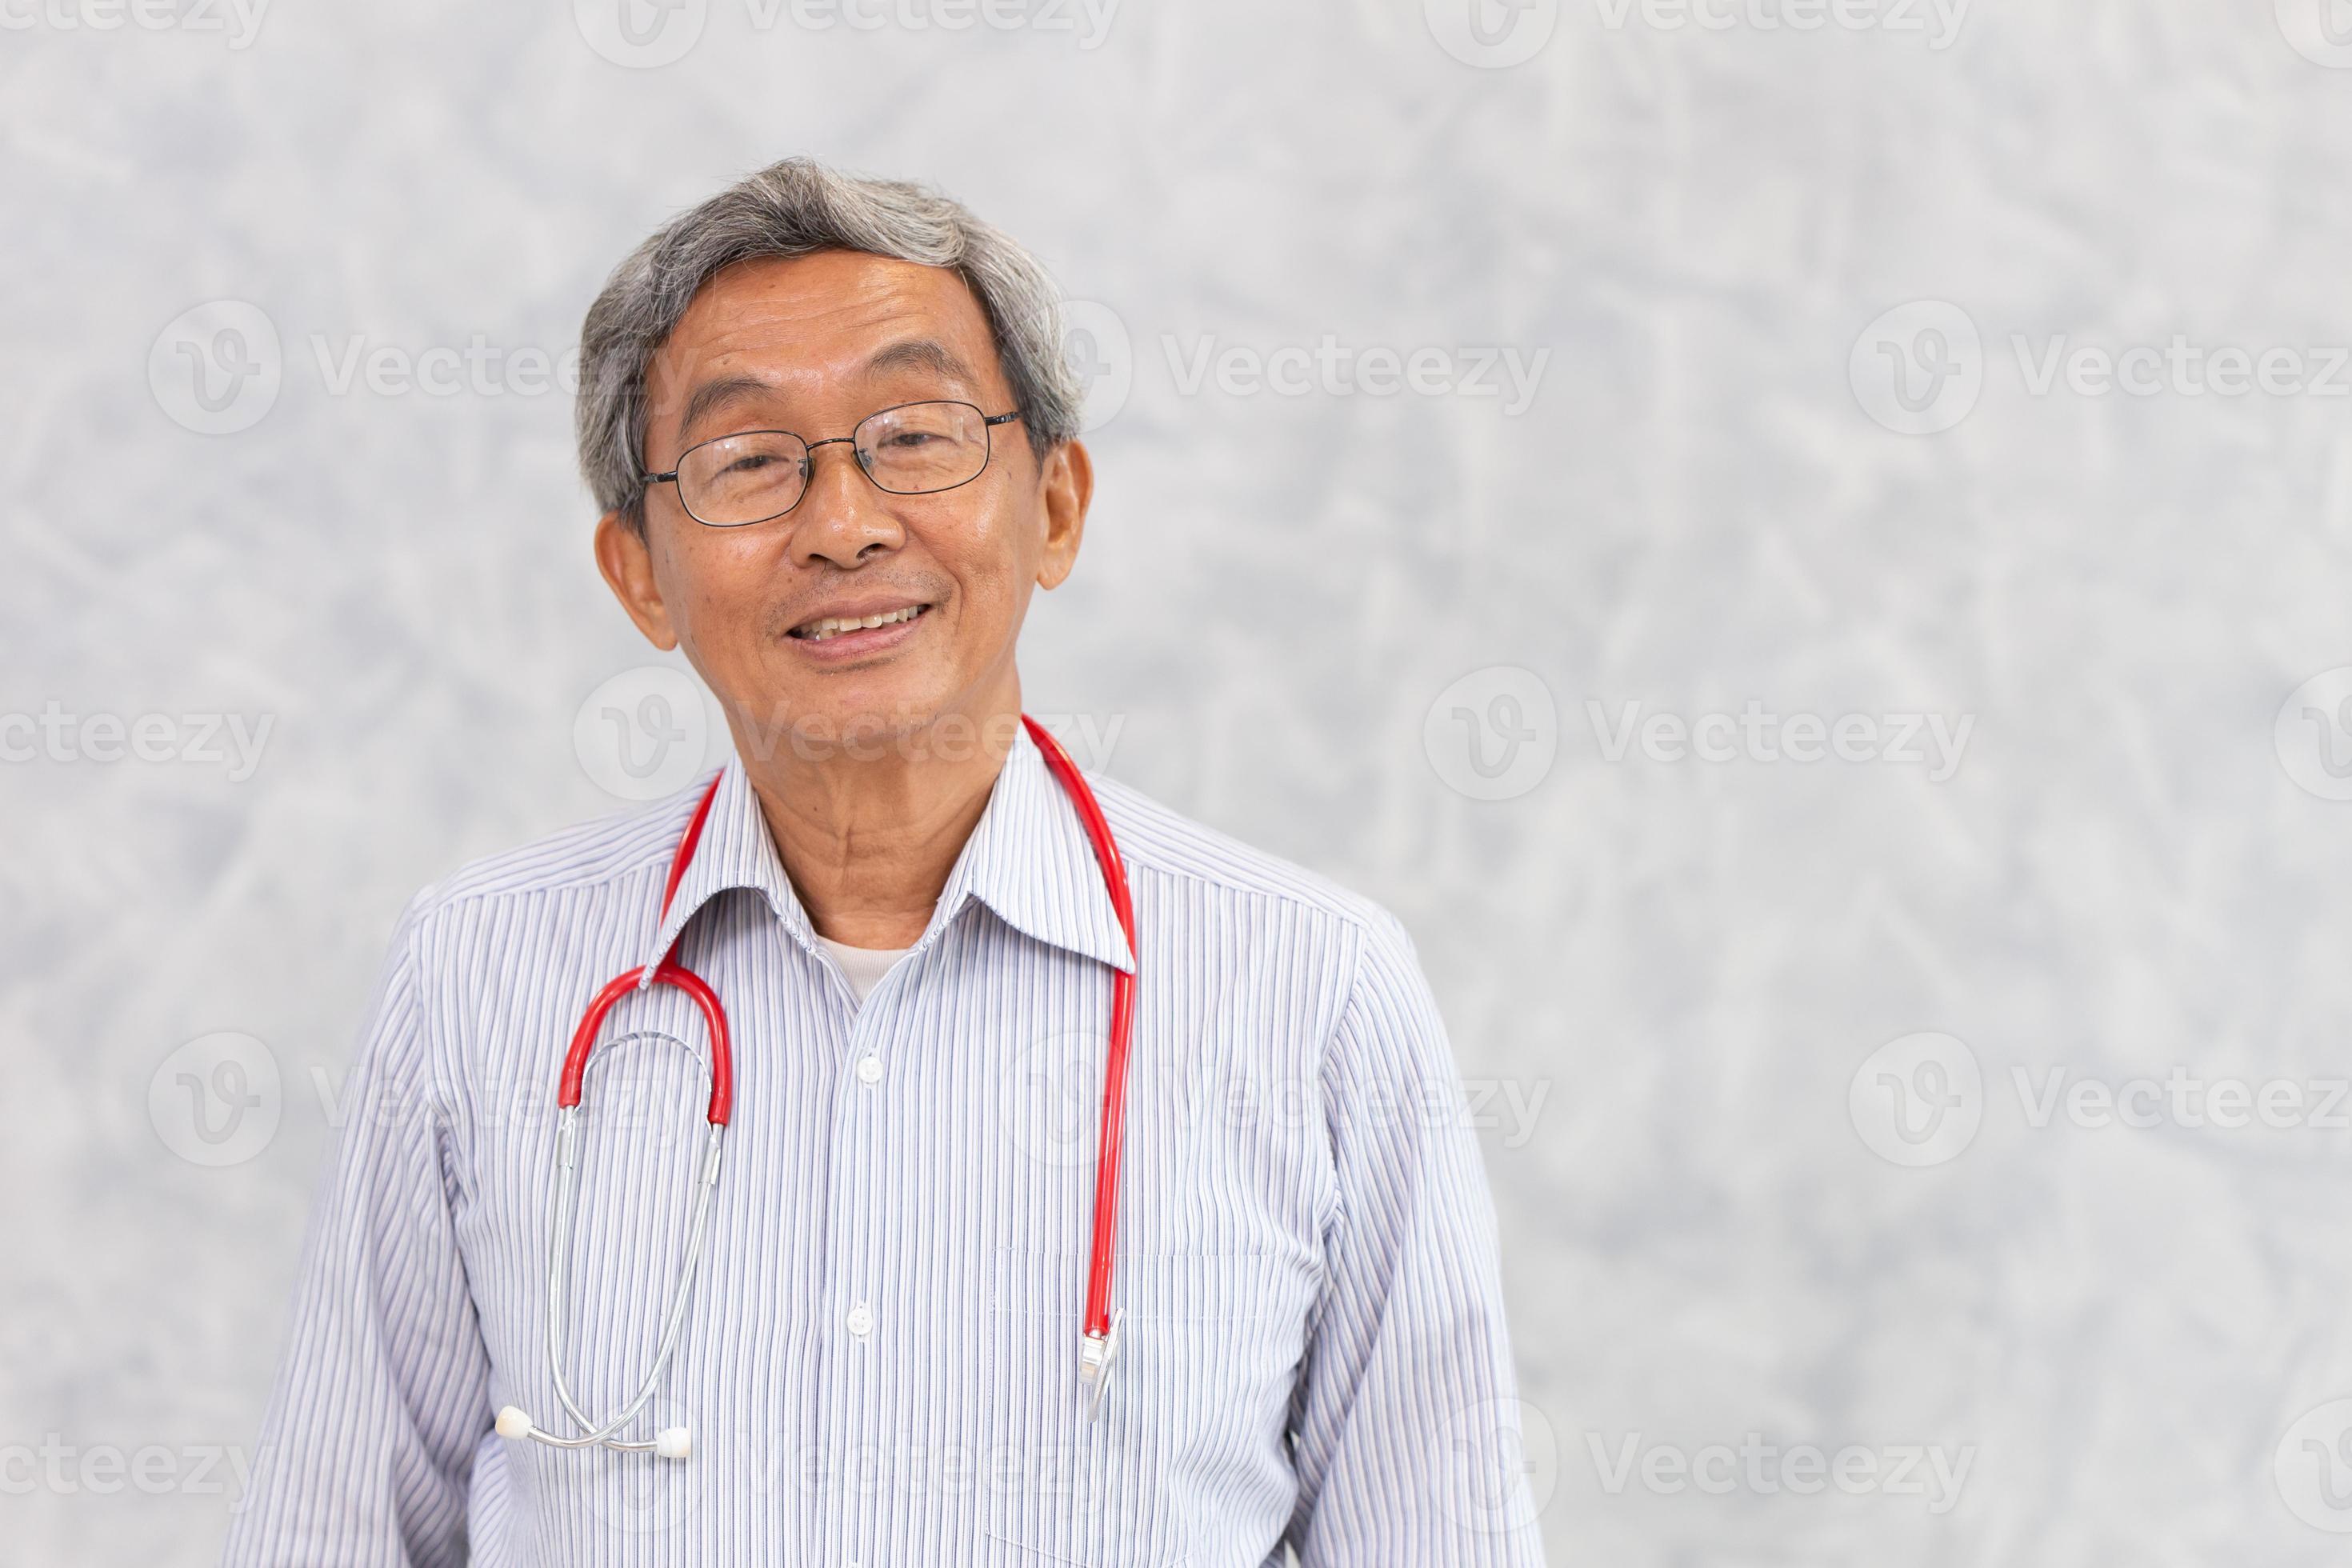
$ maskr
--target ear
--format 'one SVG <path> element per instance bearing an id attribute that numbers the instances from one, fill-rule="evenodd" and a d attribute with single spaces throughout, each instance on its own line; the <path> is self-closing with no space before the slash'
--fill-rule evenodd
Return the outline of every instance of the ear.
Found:
<path id="1" fill-rule="evenodd" d="M 1082 443 L 1075 438 L 1063 443 L 1046 457 L 1041 476 L 1045 518 L 1043 543 L 1036 582 L 1049 592 L 1065 581 L 1075 566 L 1094 484 L 1090 456 Z"/>
<path id="2" fill-rule="evenodd" d="M 679 641 L 656 582 L 651 550 L 645 536 L 616 511 L 604 514 L 595 530 L 594 552 L 603 575 L 641 633 L 656 647 L 665 651 L 676 648 Z"/>

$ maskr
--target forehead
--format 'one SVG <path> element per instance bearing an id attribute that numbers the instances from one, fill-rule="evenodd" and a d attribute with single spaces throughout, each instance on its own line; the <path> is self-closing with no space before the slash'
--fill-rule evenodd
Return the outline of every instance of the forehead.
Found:
<path id="1" fill-rule="evenodd" d="M 887 384 L 948 384 L 966 394 L 996 395 L 1003 384 L 985 313 L 963 279 L 950 269 L 847 251 L 824 251 L 801 257 L 743 261 L 724 268 L 701 288 L 648 368 L 647 389 L 655 419 L 680 420 L 699 388 L 720 383 L 757 383 L 793 401 L 821 400 L 830 391 L 852 395 Z"/>

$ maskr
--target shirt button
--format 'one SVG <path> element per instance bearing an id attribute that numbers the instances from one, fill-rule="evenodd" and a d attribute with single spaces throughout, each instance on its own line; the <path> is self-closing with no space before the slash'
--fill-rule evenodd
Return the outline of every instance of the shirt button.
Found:
<path id="1" fill-rule="evenodd" d="M 864 1083 L 870 1085 L 877 1082 L 883 1075 L 883 1065 L 877 1056 L 869 1054 L 860 1058 L 856 1064 L 856 1070 L 858 1077 Z"/>
<path id="2" fill-rule="evenodd" d="M 860 1302 L 854 1305 L 846 1316 L 846 1326 L 854 1336 L 863 1339 L 871 1334 L 874 1325 L 874 1315 L 866 1303 Z"/>

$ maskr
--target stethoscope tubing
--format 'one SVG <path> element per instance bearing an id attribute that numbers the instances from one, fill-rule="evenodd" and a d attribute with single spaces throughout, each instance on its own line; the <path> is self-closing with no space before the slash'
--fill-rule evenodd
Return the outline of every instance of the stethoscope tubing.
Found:
<path id="1" fill-rule="evenodd" d="M 511 1405 L 499 1413 L 499 1433 L 566 1449 L 597 1447 L 684 1459 L 691 1448 L 685 1428 L 666 1428 L 651 1440 L 628 1440 L 615 1436 L 647 1406 L 677 1347 L 704 1253 L 732 1098 L 731 1049 L 724 1005 L 700 977 L 665 955 L 651 972 L 634 968 L 604 984 L 580 1020 L 567 1049 L 558 1094 L 557 1172 L 546 1279 L 546 1347 L 549 1370 L 562 1410 L 582 1431 L 567 1437 L 542 1428 Z M 683 1264 L 663 1316 L 661 1335 L 652 1364 L 633 1397 L 602 1424 L 584 1414 L 563 1373 L 564 1310 L 570 1297 L 582 1102 L 586 1069 L 607 1016 L 625 995 L 656 983 L 684 990 L 701 1014 L 709 1036 L 709 1089 L 705 1151 L 698 1178 Z M 1082 1324 L 1079 1376 L 1089 1390 L 1089 1415 L 1097 1412 L 1118 1348 L 1121 1316 L 1110 1308 L 1129 1060 L 1137 1001 L 1136 969 L 1115 970 L 1103 1093 L 1088 1278 Z M 1131 897 L 1123 858 L 1097 800 L 1062 746 L 1037 721 L 1024 714 L 1022 721 L 1081 818 L 1134 963 L 1139 967 Z M 660 916 L 665 920 L 698 843 L 724 772 L 706 788 L 674 854 L 664 889 Z"/>

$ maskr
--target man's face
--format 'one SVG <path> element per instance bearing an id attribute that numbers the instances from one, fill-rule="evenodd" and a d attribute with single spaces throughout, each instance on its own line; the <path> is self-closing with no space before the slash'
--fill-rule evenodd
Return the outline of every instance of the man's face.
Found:
<path id="1" fill-rule="evenodd" d="M 813 741 L 914 739 L 950 714 L 976 722 L 1018 707 L 1013 649 L 1033 586 L 1055 587 L 1073 565 L 1092 481 L 1087 455 L 1074 441 L 1036 460 L 1020 421 L 992 427 L 987 466 L 976 479 L 949 490 L 893 495 L 869 482 L 845 443 L 814 447 L 806 491 L 787 514 L 740 527 L 711 528 L 688 515 L 672 483 L 649 488 L 642 539 L 615 514 L 599 523 L 599 564 L 642 631 L 660 647 L 682 647 L 726 708 L 738 742 L 751 758 Z M 942 398 L 969 402 L 992 416 L 1014 408 L 980 302 L 953 271 L 849 251 L 740 263 L 703 287 L 648 370 L 647 472 L 667 472 L 697 443 L 751 430 L 789 430 L 811 443 L 848 435 L 864 417 L 897 405 Z M 892 615 L 908 617 L 873 628 L 822 636 L 824 621 Z"/>

